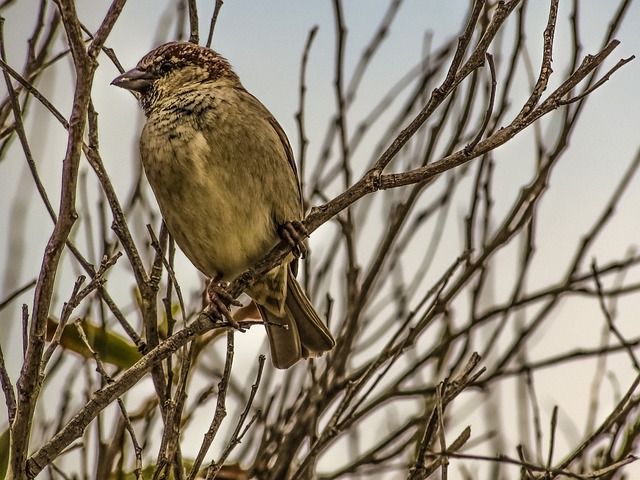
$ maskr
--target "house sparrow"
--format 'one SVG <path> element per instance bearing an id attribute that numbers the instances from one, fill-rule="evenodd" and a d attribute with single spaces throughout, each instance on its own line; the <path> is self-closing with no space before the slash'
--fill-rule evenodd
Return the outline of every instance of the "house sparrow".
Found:
<path id="1" fill-rule="evenodd" d="M 142 163 L 166 224 L 176 242 L 193 264 L 213 281 L 209 290 L 212 302 L 233 323 L 227 306 L 231 300 L 217 282 L 232 280 L 265 255 L 283 238 L 297 245 L 298 255 L 303 247 L 301 238 L 296 234 L 302 217 L 302 201 L 292 149 L 283 130 L 265 106 L 245 89 L 226 59 L 210 49 L 186 42 L 171 42 L 157 48 L 142 58 L 136 67 L 113 80 L 112 84 L 133 92 L 144 110 L 147 120 L 141 135 L 140 148 Z M 293 276 L 298 261 L 291 253 L 283 262 L 247 289 L 246 293 L 253 299 L 265 323 L 270 343 L 273 365 L 282 369 L 290 367 L 303 357 L 318 356 L 334 347 L 335 341 Z"/>

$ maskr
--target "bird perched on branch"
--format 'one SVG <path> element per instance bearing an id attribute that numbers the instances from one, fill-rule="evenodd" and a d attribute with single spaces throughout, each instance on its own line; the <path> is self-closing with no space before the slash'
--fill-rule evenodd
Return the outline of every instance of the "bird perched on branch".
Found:
<path id="1" fill-rule="evenodd" d="M 217 282 L 231 280 L 257 262 L 283 238 L 291 244 L 296 255 L 289 254 L 284 261 L 247 289 L 246 293 L 253 299 L 265 323 L 270 343 L 273 364 L 278 368 L 288 368 L 304 357 L 321 355 L 335 346 L 334 339 L 295 279 L 297 257 L 305 251 L 302 240 L 306 234 L 302 226 L 302 200 L 292 150 L 282 128 L 267 109 L 243 87 L 227 60 L 212 50 L 185 42 L 171 42 L 155 49 L 142 58 L 135 68 L 117 77 L 112 84 L 134 92 L 148 118 L 140 138 L 140 154 L 145 171 L 168 229 L 179 246 L 195 266 L 212 280 L 208 289 L 211 304 L 233 324 L 228 305 L 235 302 Z"/>

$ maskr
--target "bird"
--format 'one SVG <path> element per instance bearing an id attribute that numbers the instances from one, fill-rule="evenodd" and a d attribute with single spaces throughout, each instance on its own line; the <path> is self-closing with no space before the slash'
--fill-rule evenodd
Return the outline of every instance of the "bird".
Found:
<path id="1" fill-rule="evenodd" d="M 211 304 L 233 324 L 228 304 L 237 302 L 226 293 L 222 283 L 231 281 L 258 261 L 283 239 L 292 244 L 292 250 L 282 262 L 246 289 L 264 322 L 269 341 L 272 363 L 276 368 L 287 369 L 303 358 L 319 356 L 335 347 L 335 340 L 295 278 L 298 259 L 305 252 L 302 195 L 292 148 L 283 129 L 266 107 L 243 86 L 227 59 L 211 49 L 190 42 L 174 41 L 159 46 L 144 56 L 134 68 L 116 77 L 111 84 L 133 92 L 147 117 L 140 138 L 139 151 L 144 170 L 166 225 L 176 243 L 196 268 L 211 279 L 208 290 Z"/>

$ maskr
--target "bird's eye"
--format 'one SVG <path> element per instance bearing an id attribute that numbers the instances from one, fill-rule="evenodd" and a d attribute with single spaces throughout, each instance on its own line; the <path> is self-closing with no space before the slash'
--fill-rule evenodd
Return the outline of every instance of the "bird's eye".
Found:
<path id="1" fill-rule="evenodd" d="M 160 71 L 164 73 L 167 73 L 172 70 L 173 66 L 174 65 L 170 62 L 165 62 L 160 65 Z"/>

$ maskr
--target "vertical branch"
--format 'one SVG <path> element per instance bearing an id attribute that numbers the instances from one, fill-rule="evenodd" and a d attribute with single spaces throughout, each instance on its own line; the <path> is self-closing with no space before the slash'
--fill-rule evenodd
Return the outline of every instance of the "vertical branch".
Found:
<path id="1" fill-rule="evenodd" d="M 211 20 L 210 25 L 206 46 L 209 48 L 211 47 L 214 31 L 216 25 L 220 10 L 223 4 L 223 0 L 216 0 L 214 9 Z"/>
<path id="2" fill-rule="evenodd" d="M 34 412 L 41 385 L 40 374 L 40 364 L 45 342 L 47 320 L 58 266 L 65 243 L 77 218 L 75 207 L 78 168 L 92 82 L 92 75 L 96 66 L 95 59 L 90 58 L 84 47 L 81 30 L 73 2 L 69 0 L 59 0 L 58 4 L 72 53 L 76 75 L 76 86 L 71 116 L 69 122 L 69 133 L 66 153 L 63 162 L 61 196 L 58 218 L 46 247 L 35 293 L 26 354 L 18 382 L 18 406 L 12 427 L 11 469 L 16 479 L 26 478 L 26 463 Z"/>
<path id="3" fill-rule="evenodd" d="M 46 335 L 46 328 L 58 266 L 63 249 L 77 218 L 75 205 L 79 163 L 81 154 L 94 72 L 97 67 L 96 57 L 115 22 L 124 4 L 124 0 L 114 1 L 89 48 L 89 52 L 85 49 L 81 26 L 77 16 L 74 3 L 70 0 L 58 0 L 57 3 L 65 30 L 72 55 L 76 77 L 76 84 L 71 115 L 69 121 L 67 148 L 62 167 L 62 181 L 58 218 L 46 247 L 35 291 L 33 311 L 29 328 L 27 348 L 24 361 L 18 381 L 18 403 L 15 417 L 11 429 L 12 436 L 11 455 L 11 470 L 16 480 L 26 478 L 27 473 L 26 464 L 34 413 L 41 386 L 41 363 Z"/>
<path id="4" fill-rule="evenodd" d="M 199 44 L 199 24 L 197 6 L 196 0 L 188 0 L 188 5 L 189 19 L 190 33 L 189 42 L 196 44 Z"/>
<path id="5" fill-rule="evenodd" d="M 341 152 L 341 167 L 344 189 L 350 188 L 352 182 L 352 175 L 350 163 L 350 154 L 348 140 L 346 112 L 346 104 L 344 90 L 344 50 L 347 31 L 344 22 L 341 0 L 333 0 L 336 35 L 336 58 L 334 87 L 337 106 L 337 113 L 336 122 L 338 130 L 339 144 Z M 347 262 L 346 271 L 346 308 L 348 312 L 345 317 L 347 321 L 343 327 L 346 333 L 342 336 L 347 339 L 353 339 L 360 313 L 354 310 L 358 293 L 358 286 L 357 277 L 359 272 L 356 253 L 355 228 L 352 209 L 347 207 L 345 217 L 340 218 L 341 232 L 345 241 Z M 346 351 L 350 350 L 353 340 L 342 344 L 336 351 L 334 368 L 339 372 L 343 367 L 347 358 Z"/>
<path id="6" fill-rule="evenodd" d="M 226 399 L 233 361 L 234 351 L 234 332 L 231 328 L 227 333 L 227 353 L 222 377 L 218 385 L 218 395 L 215 412 L 210 426 L 205 435 L 191 470 L 187 478 L 191 480 L 195 479 L 207 453 L 226 415 Z M 209 468 L 214 468 L 213 465 Z"/>
<path id="7" fill-rule="evenodd" d="M 6 364 L 4 354 L 0 343 L 0 385 L 4 394 L 5 399 L 5 403 L 7 407 L 7 418 L 10 425 L 12 424 L 15 416 L 17 405 L 15 391 L 8 372 L 6 368 Z"/>
<path id="8" fill-rule="evenodd" d="M 306 190 L 306 154 L 308 143 L 305 127 L 305 110 L 306 92 L 307 88 L 306 83 L 306 75 L 308 59 L 313 42 L 318 30 L 318 26 L 316 24 L 309 32 L 302 56 L 300 71 L 299 108 L 295 116 L 298 127 L 299 143 L 299 152 L 297 157 L 299 168 L 299 176 L 300 188 L 303 206 L 303 212 L 307 212 L 309 202 Z M 311 255 L 308 254 L 305 265 L 303 285 L 308 289 L 309 285 L 310 271 L 312 266 Z"/>
<path id="9" fill-rule="evenodd" d="M 307 196 L 305 193 L 306 171 L 306 152 L 308 144 L 308 140 L 305 128 L 305 104 L 307 87 L 306 84 L 306 75 L 308 59 L 313 42 L 318 30 L 317 24 L 309 32 L 302 56 L 300 71 L 299 108 L 295 116 L 298 125 L 299 147 L 298 159 L 299 171 L 299 178 L 301 186 L 303 204 L 303 209 L 306 213 L 308 207 L 307 202 Z"/>
<path id="10" fill-rule="evenodd" d="M 334 17 L 336 25 L 336 59 L 334 84 L 337 107 L 337 117 L 336 122 L 338 126 L 339 139 L 339 143 L 341 150 L 342 168 L 344 179 L 344 185 L 347 189 L 351 184 L 351 169 L 349 163 L 349 153 L 348 138 L 346 122 L 346 115 L 344 91 L 344 52 L 347 29 L 344 23 L 341 0 L 333 0 L 334 12 Z"/>
<path id="11" fill-rule="evenodd" d="M 142 310 L 143 320 L 145 327 L 147 344 L 149 349 L 155 348 L 160 342 L 157 314 L 157 294 L 160 284 L 165 251 L 168 238 L 168 230 L 162 225 L 160 236 L 160 240 L 156 242 L 159 247 L 155 254 L 149 276 L 149 281 L 144 284 L 139 286 L 142 299 Z M 168 385 L 164 370 L 161 364 L 157 364 L 152 367 L 152 377 L 155 389 L 159 399 L 164 422 L 168 422 L 165 413 L 164 407 L 165 401 L 169 399 L 169 394 L 171 385 Z M 155 235 L 151 235 L 153 244 L 155 240 Z M 147 225 L 148 230 L 151 231 L 151 227 Z M 165 423 L 165 427 L 169 424 Z"/>
<path id="12" fill-rule="evenodd" d="M 256 413 L 243 429 L 244 424 L 247 418 L 262 378 L 262 374 L 266 357 L 261 354 L 258 359 L 258 369 L 255 382 L 251 387 L 250 394 L 245 407 L 239 418 L 230 440 L 221 455 L 220 459 L 216 464 L 212 464 L 207 473 L 207 480 L 215 478 L 234 448 L 238 445 L 253 423 L 257 417 Z"/>
<path id="13" fill-rule="evenodd" d="M 551 7 L 549 13 L 547 26 L 544 32 L 543 39 L 544 43 L 543 48 L 543 57 L 539 76 L 537 82 L 529 99 L 524 106 L 516 118 L 524 118 L 531 112 L 538 103 L 543 93 L 546 89 L 550 76 L 553 72 L 552 67 L 553 42 L 555 35 L 555 30 L 556 26 L 559 0 L 551 0 Z"/>

